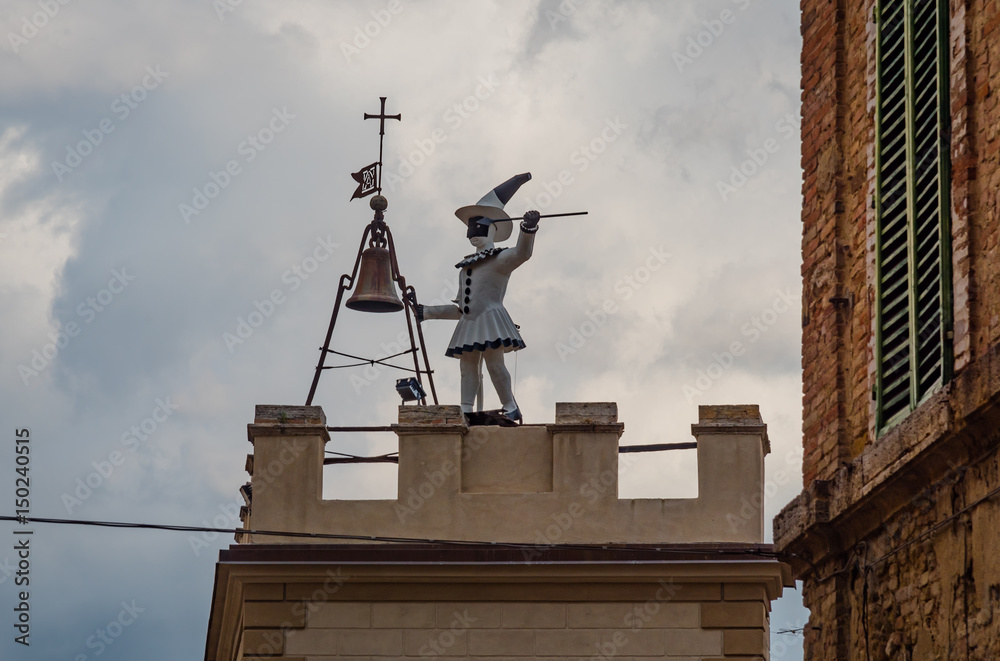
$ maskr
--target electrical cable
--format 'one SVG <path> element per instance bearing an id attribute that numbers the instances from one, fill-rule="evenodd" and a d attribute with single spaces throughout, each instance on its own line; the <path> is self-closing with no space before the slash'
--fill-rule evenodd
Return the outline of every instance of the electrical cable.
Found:
<path id="1" fill-rule="evenodd" d="M 377 459 L 383 459 L 391 456 L 398 455 L 398 452 L 393 452 L 382 455 L 371 457 L 364 457 L 335 451 L 325 450 L 325 454 L 331 454 L 338 455 L 345 458 L 364 460 Z"/>
<path id="2" fill-rule="evenodd" d="M 460 546 L 490 546 L 517 549 L 543 550 L 548 549 L 606 550 L 618 548 L 625 549 L 629 547 L 610 544 L 540 544 L 505 542 L 492 542 L 362 535 L 261 530 L 250 530 L 238 528 L 222 528 L 206 526 L 190 526 L 163 524 L 33 517 L 0 515 L 0 521 L 12 521 L 20 524 L 37 523 L 171 531 L 180 532 L 208 532 L 319 539 L 328 539 L 408 544 L 417 543 L 427 543 Z M 779 553 L 762 549 L 703 549 L 691 550 L 642 547 L 642 551 L 660 553 L 666 555 L 687 555 L 698 553 L 723 557 L 753 555 L 769 559 L 779 559 Z"/>

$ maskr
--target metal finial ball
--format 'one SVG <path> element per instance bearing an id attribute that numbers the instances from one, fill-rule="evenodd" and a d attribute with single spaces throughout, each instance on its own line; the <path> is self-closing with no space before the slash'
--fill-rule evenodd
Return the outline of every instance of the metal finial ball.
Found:
<path id="1" fill-rule="evenodd" d="M 376 195 L 370 199 L 370 206 L 372 210 L 379 211 L 384 211 L 388 205 L 387 200 L 384 196 L 380 195 Z"/>

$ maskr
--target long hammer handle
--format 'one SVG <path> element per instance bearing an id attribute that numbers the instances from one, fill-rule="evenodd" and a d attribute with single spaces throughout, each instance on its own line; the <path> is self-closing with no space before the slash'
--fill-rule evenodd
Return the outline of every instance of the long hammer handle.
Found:
<path id="1" fill-rule="evenodd" d="M 564 217 L 568 216 L 572 216 L 587 215 L 589 212 L 571 212 L 569 213 L 547 214 L 538 216 L 541 218 Z M 491 222 L 498 222 L 501 220 L 523 220 L 524 216 L 507 219 L 491 219 Z"/>

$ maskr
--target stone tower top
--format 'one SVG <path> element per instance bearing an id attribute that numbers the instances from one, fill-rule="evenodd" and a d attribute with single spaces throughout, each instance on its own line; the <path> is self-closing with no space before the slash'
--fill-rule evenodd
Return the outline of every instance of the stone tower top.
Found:
<path id="1" fill-rule="evenodd" d="M 399 440 L 398 494 L 396 500 L 322 500 L 324 446 L 330 438 L 321 407 L 260 406 L 248 431 L 255 450 L 250 466 L 254 498 L 244 517 L 244 529 L 353 535 L 362 538 L 380 537 L 488 542 L 638 544 L 729 542 L 756 543 L 763 542 L 763 461 L 769 449 L 766 430 L 756 406 L 702 406 L 692 431 L 698 442 L 698 498 L 618 499 L 619 439 L 624 430 L 614 403 L 559 403 L 554 423 L 513 427 L 468 427 L 457 406 L 400 406 L 398 424 L 393 426 Z M 299 542 L 303 539 L 246 534 L 239 541 L 254 543 Z M 635 461 L 636 455 L 624 455 L 621 461 Z"/>

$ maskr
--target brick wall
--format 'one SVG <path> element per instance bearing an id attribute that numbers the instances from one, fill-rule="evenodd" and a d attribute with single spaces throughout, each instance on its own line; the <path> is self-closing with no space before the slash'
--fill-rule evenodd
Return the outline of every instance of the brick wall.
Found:
<path id="1" fill-rule="evenodd" d="M 871 395 L 874 382 L 875 216 L 871 203 L 874 187 L 875 52 L 874 1 L 802 0 L 802 51 L 803 283 L 803 382 L 804 482 L 830 478 L 874 440 L 874 406 Z M 1000 8 L 994 0 L 952 0 L 950 28 L 952 258 L 955 370 L 960 372 L 1000 340 L 1000 64 Z"/>
<path id="2" fill-rule="evenodd" d="M 829 478 L 848 460 L 866 437 L 869 395 L 867 381 L 871 300 L 867 279 L 867 252 L 868 145 L 871 128 L 865 120 L 870 111 L 865 82 L 869 67 L 864 48 L 843 48 L 844 43 L 865 45 L 868 35 L 869 4 L 807 0 L 803 2 L 802 102 L 803 232 L 803 382 L 804 482 Z"/>
<path id="3" fill-rule="evenodd" d="M 330 591 L 318 584 L 255 584 L 247 587 L 242 638 L 242 658 L 302 658 L 359 659 L 380 658 L 567 659 L 652 658 L 747 661 L 764 659 L 768 646 L 768 615 L 764 587 L 745 584 L 702 584 L 695 586 L 661 588 L 653 598 L 624 601 L 361 601 L 329 599 Z"/>
<path id="4" fill-rule="evenodd" d="M 811 615 L 805 641 L 806 659 L 1000 659 L 1000 571 L 994 550 L 1000 510 L 991 500 L 977 501 L 1000 484 L 996 455 L 1000 382 L 997 362 L 1000 325 L 1000 6 L 996 0 L 950 0 L 951 203 L 955 379 L 892 432 L 876 440 L 871 390 L 874 383 L 875 215 L 870 201 L 874 193 L 875 48 L 874 1 L 802 0 L 803 333 L 804 491 L 775 521 L 776 546 L 805 558 L 796 568 Z"/>
<path id="5" fill-rule="evenodd" d="M 956 259 L 968 258 L 956 268 L 961 276 L 968 278 L 967 291 L 970 308 L 970 359 L 974 360 L 1000 341 L 1000 221 L 997 192 L 1000 188 L 1000 141 L 997 136 L 1000 125 L 1000 9 L 994 0 L 971 0 L 966 3 L 953 2 L 953 33 L 952 42 L 956 66 L 952 66 L 953 104 L 953 186 L 966 195 L 955 195 L 962 207 L 956 207 L 956 213 L 967 218 L 967 252 L 956 253 Z"/>

